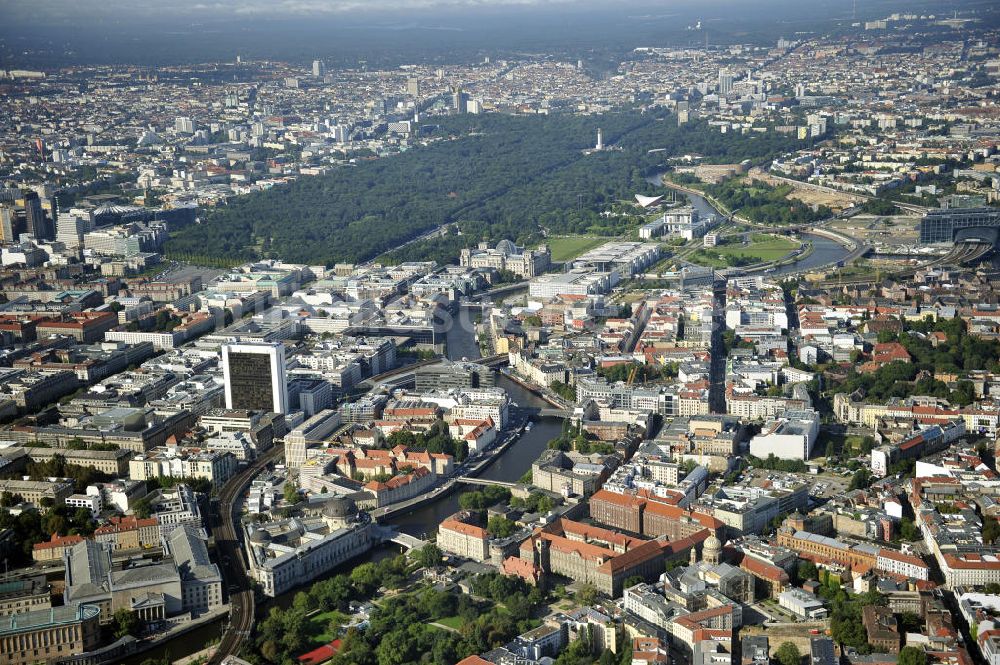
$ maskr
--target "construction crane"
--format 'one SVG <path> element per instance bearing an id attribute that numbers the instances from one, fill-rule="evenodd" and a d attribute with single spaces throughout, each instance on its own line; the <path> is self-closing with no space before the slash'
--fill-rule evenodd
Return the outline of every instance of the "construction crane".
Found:
<path id="1" fill-rule="evenodd" d="M 627 381 L 627 385 L 630 386 L 632 385 L 635 379 L 639 367 L 638 365 L 634 365 L 631 370 L 628 376 Z"/>

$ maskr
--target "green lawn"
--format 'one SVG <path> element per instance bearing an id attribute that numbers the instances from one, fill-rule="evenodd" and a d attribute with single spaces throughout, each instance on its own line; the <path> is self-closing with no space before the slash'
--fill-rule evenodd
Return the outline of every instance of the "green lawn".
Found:
<path id="1" fill-rule="evenodd" d="M 349 619 L 344 614 L 334 610 L 310 616 L 309 619 L 308 631 L 312 637 L 312 641 L 318 644 L 327 644 L 337 637 L 337 633 L 331 629 L 331 623 L 336 620 L 339 625 L 344 623 Z"/>
<path id="2" fill-rule="evenodd" d="M 435 620 L 437 623 L 458 630 L 460 630 L 465 621 L 459 616 L 453 616 Z"/>
<path id="3" fill-rule="evenodd" d="M 736 264 L 734 260 L 742 258 L 748 259 L 752 263 L 779 260 L 798 247 L 799 243 L 788 238 L 766 234 L 753 234 L 750 245 L 745 245 L 738 240 L 731 243 L 711 248 L 700 249 L 688 257 L 691 262 L 712 267 L 725 267 Z"/>
<path id="4" fill-rule="evenodd" d="M 547 241 L 552 253 L 552 260 L 556 262 L 562 262 L 576 257 L 606 242 L 610 242 L 615 239 L 612 238 L 597 236 L 561 236 L 548 238 Z"/>

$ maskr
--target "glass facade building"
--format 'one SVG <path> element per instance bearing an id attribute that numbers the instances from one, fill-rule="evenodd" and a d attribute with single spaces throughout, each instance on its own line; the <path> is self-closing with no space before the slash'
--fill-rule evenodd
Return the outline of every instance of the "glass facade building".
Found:
<path id="1" fill-rule="evenodd" d="M 279 343 L 237 343 L 222 345 L 222 352 L 226 405 L 226 409 L 254 410 L 281 413 L 288 413 L 288 385 L 286 372 L 284 347 Z"/>
<path id="2" fill-rule="evenodd" d="M 920 223 L 919 243 L 926 244 L 954 242 L 955 233 L 962 229 L 980 227 L 1000 227 L 1000 209 L 994 208 L 961 208 L 959 209 L 933 209 L 928 211 Z"/>

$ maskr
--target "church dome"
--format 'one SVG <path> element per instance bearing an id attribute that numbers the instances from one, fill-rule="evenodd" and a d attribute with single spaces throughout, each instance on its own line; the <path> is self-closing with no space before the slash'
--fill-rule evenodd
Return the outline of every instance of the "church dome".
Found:
<path id="1" fill-rule="evenodd" d="M 358 511 L 356 504 L 352 499 L 344 497 L 336 497 L 327 501 L 322 511 L 323 516 L 329 518 L 343 520 L 349 519 L 355 516 Z"/>

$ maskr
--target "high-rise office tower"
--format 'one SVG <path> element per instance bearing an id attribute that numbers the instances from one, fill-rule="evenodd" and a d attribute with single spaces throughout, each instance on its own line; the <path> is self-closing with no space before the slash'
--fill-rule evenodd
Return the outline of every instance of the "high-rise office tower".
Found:
<path id="1" fill-rule="evenodd" d="M 53 238 L 53 234 L 51 225 L 44 212 L 40 198 L 36 192 L 32 191 L 26 193 L 24 198 L 27 232 L 33 235 L 37 241 L 50 240 Z"/>
<path id="2" fill-rule="evenodd" d="M 452 105 L 454 110 L 458 113 L 464 113 L 467 111 L 466 102 L 467 98 L 461 87 L 454 87 L 452 95 Z"/>
<path id="3" fill-rule="evenodd" d="M 734 80 L 733 74 L 726 70 L 720 70 L 718 76 L 718 91 L 720 95 L 727 95 L 732 92 Z"/>
<path id="4" fill-rule="evenodd" d="M 321 60 L 313 60 L 312 67 L 312 73 L 313 77 L 317 78 L 321 78 L 325 75 L 326 71 L 325 63 Z"/>
<path id="5" fill-rule="evenodd" d="M 407 81 L 407 95 L 414 97 L 419 97 L 420 93 L 420 83 L 418 78 L 414 77 L 410 77 Z"/>
<path id="6" fill-rule="evenodd" d="M 5 244 L 17 243 L 19 234 L 23 231 L 23 221 L 17 212 L 13 204 L 9 202 L 0 202 L 0 243 Z"/>
<path id="7" fill-rule="evenodd" d="M 179 133 L 193 134 L 195 130 L 195 124 L 190 117 L 177 117 L 175 120 L 175 130 Z"/>
<path id="8" fill-rule="evenodd" d="M 721 95 L 727 95 L 732 92 L 735 76 L 730 72 L 724 69 L 721 69 L 718 74 L 718 93 Z"/>
<path id="9" fill-rule="evenodd" d="M 284 414 L 288 412 L 288 388 L 286 371 L 284 346 L 279 343 L 232 343 L 222 345 L 222 356 L 225 390 L 225 403 L 227 409 L 261 410 Z"/>
<path id="10" fill-rule="evenodd" d="M 67 211 L 59 213 L 57 220 L 56 240 L 65 244 L 68 249 L 77 249 L 83 247 L 83 236 L 94 229 L 93 211 L 74 208 Z"/>

